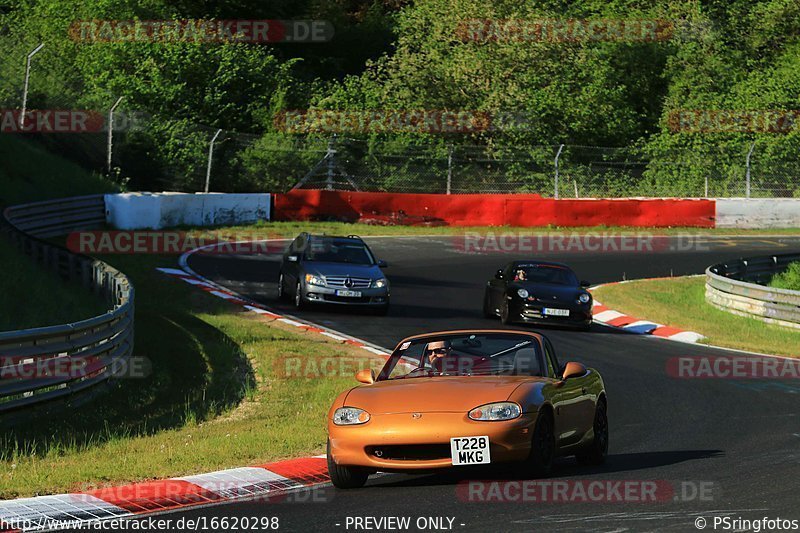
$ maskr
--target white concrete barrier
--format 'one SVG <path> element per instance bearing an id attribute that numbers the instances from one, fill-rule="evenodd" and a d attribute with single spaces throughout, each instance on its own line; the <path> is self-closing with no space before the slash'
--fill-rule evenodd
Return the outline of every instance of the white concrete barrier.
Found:
<path id="1" fill-rule="evenodd" d="M 206 226 L 243 224 L 270 219 L 270 193 L 248 194 L 202 193 L 193 194 L 169 192 L 158 193 L 138 192 L 134 193 L 111 194 L 105 195 L 106 215 L 106 222 L 117 229 L 127 230 L 142 229 L 160 229 L 182 225 L 193 226 Z"/>
<path id="2" fill-rule="evenodd" d="M 716 199 L 716 227 L 721 228 L 787 228 L 800 227 L 800 199 L 745 199 L 739 198 L 725 199 Z"/>

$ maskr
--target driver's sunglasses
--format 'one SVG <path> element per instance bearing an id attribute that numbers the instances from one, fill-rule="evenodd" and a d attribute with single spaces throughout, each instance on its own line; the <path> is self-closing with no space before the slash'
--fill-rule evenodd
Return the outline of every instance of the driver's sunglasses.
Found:
<path id="1" fill-rule="evenodd" d="M 433 349 L 432 352 L 433 353 L 435 354 L 440 353 L 444 354 L 447 353 L 447 349 L 445 348 L 436 348 L 438 349 Z"/>

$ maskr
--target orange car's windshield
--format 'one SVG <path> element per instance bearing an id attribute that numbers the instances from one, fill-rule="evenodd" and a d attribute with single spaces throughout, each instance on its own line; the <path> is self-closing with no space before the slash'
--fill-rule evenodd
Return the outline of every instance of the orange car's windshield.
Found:
<path id="1" fill-rule="evenodd" d="M 427 337 L 404 342 L 395 351 L 389 359 L 380 374 L 377 380 L 446 376 L 522 375 L 535 376 L 542 376 L 542 360 L 538 342 L 530 336 L 511 333 L 478 333 L 474 334 L 449 334 Z"/>

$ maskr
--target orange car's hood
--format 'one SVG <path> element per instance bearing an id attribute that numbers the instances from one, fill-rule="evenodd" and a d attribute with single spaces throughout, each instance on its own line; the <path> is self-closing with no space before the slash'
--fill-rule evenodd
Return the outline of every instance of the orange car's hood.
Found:
<path id="1" fill-rule="evenodd" d="M 417 412 L 467 412 L 476 407 L 487 403 L 505 401 L 518 386 L 525 382 L 545 381 L 543 378 L 524 376 L 445 376 L 443 377 L 425 377 L 380 381 L 367 386 L 357 387 L 350 391 L 345 401 L 345 405 L 364 409 L 373 415 L 394 413 Z"/>

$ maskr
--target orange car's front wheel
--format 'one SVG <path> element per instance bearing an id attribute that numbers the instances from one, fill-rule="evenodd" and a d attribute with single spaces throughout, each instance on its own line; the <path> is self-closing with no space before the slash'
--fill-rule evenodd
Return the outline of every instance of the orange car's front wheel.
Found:
<path id="1" fill-rule="evenodd" d="M 530 473 L 538 477 L 545 477 L 551 472 L 556 450 L 555 445 L 555 437 L 553 416 L 549 410 L 544 410 L 539 413 L 532 438 L 530 455 L 528 459 L 528 469 Z"/>
<path id="2" fill-rule="evenodd" d="M 363 468 L 337 465 L 332 457 L 330 441 L 327 442 L 327 465 L 330 479 L 333 485 L 338 488 L 347 489 L 360 488 L 365 484 L 369 476 L 369 470 Z"/>

